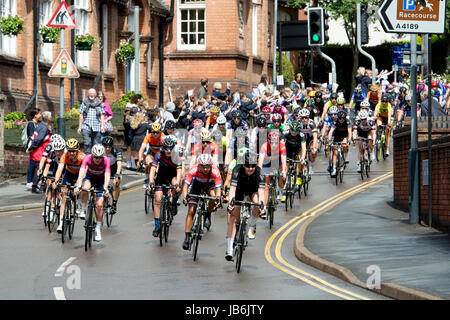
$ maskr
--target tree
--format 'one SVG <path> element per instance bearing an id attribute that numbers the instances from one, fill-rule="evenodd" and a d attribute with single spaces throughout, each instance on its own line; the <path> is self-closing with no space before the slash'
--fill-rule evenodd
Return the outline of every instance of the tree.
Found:
<path id="1" fill-rule="evenodd" d="M 318 6 L 324 8 L 330 14 L 330 18 L 337 20 L 342 18 L 346 34 L 352 50 L 353 60 L 353 65 L 352 74 L 355 75 L 359 62 L 359 53 L 357 47 L 356 20 L 357 15 L 356 12 L 357 3 L 353 0 L 342 0 L 338 1 L 332 0 L 318 0 Z M 298 9 L 304 9 L 306 5 L 312 2 L 309 0 L 291 0 L 286 5 L 286 6 Z M 359 2 L 366 5 L 368 7 L 379 4 L 379 0 L 360 0 Z M 355 80 L 353 77 L 352 82 L 352 89 L 355 85 Z"/>

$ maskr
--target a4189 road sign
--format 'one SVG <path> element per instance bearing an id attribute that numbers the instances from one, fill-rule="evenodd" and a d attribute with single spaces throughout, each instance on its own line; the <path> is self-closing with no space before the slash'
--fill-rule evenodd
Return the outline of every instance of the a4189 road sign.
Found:
<path id="1" fill-rule="evenodd" d="M 428 33 L 439 34 L 444 33 L 445 27 L 445 18 L 446 0 L 385 0 L 380 7 L 378 13 L 385 31 L 393 33 Z"/>

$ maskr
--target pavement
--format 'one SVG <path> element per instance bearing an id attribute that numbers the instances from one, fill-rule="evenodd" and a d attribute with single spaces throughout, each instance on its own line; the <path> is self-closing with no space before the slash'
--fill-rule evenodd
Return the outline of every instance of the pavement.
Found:
<path id="1" fill-rule="evenodd" d="M 33 209 L 43 207 L 43 194 L 33 194 L 30 190 L 26 190 L 26 176 L 22 176 L 14 179 L 7 180 L 0 184 L 0 212 L 3 212 L 16 210 Z M 126 190 L 143 184 L 145 178 L 143 174 L 135 171 L 124 169 L 122 175 L 121 190 Z"/>
<path id="2" fill-rule="evenodd" d="M 363 192 L 357 194 L 336 205 L 331 209 L 313 217 L 298 230 L 294 251 L 300 261 L 363 288 L 374 287 L 373 291 L 394 299 L 421 300 L 450 299 L 450 235 L 418 224 L 409 224 L 409 213 L 397 210 L 392 202 L 393 194 L 392 178 L 371 186 Z M 378 286 L 372 276 L 380 274 Z"/>

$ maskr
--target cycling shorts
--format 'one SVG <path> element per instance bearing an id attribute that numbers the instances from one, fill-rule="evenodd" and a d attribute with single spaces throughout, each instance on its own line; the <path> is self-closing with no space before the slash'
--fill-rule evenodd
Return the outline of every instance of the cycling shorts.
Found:
<path id="1" fill-rule="evenodd" d="M 89 181 L 90 182 L 92 187 L 93 187 L 97 190 L 101 191 L 101 193 L 97 193 L 97 197 L 102 197 L 104 196 L 103 193 L 105 189 L 104 188 L 104 179 L 102 178 L 100 179 L 92 177 L 87 174 L 86 173 L 86 177 L 83 180 L 83 184 L 85 181 Z"/>

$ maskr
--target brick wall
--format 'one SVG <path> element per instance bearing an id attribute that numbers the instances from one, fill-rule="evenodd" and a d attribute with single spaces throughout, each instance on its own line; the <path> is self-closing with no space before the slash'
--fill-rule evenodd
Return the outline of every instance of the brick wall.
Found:
<path id="1" fill-rule="evenodd" d="M 433 129 L 432 136 L 432 214 L 433 226 L 446 231 L 450 230 L 450 129 Z M 393 135 L 394 143 L 394 202 L 405 209 L 409 209 L 409 181 L 408 162 L 409 150 L 411 147 L 411 138 L 410 127 L 405 127 L 395 131 Z M 421 221 L 428 222 L 428 186 L 423 186 L 422 171 L 422 161 L 428 158 L 428 146 L 427 131 L 419 128 L 418 132 L 420 192 L 420 217 Z"/>
<path id="2" fill-rule="evenodd" d="M 4 148 L 5 156 L 5 173 L 16 175 L 19 174 L 26 174 L 28 165 L 29 156 L 25 152 L 22 147 L 18 146 L 9 145 L 5 145 L 5 150 Z"/>

